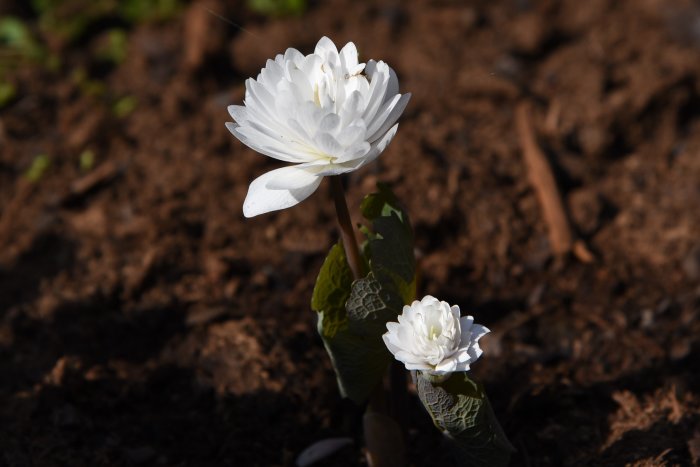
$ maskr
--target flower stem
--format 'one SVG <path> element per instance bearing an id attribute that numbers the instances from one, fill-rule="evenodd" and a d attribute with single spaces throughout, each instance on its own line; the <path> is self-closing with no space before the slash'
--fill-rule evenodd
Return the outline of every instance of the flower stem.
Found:
<path id="1" fill-rule="evenodd" d="M 361 258 L 352 223 L 348 209 L 341 180 L 339 176 L 332 176 L 330 179 L 332 196 L 334 200 L 338 222 L 345 252 L 354 280 L 364 277 L 364 271 L 363 262 Z"/>
<path id="2" fill-rule="evenodd" d="M 383 385 L 380 384 L 371 392 L 363 420 L 367 453 L 367 459 L 369 467 L 403 467 L 407 466 L 403 429 L 396 421 L 387 414 L 386 394 Z M 337 175 L 330 178 L 332 196 L 334 200 L 341 236 L 348 263 L 355 280 L 365 277 L 365 268 L 359 250 L 345 197 L 341 179 Z M 405 390 L 405 375 L 404 377 L 404 392 Z"/>

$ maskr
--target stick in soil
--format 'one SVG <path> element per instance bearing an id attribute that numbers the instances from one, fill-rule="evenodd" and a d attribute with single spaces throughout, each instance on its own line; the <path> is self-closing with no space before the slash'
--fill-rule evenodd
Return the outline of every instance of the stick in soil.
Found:
<path id="1" fill-rule="evenodd" d="M 523 158 L 528 172 L 528 176 L 542 208 L 544 218 L 548 226 L 549 236 L 553 252 L 558 256 L 563 256 L 571 252 L 581 261 L 585 263 L 592 262 L 594 258 L 592 254 L 581 240 L 575 239 L 551 168 L 544 153 L 537 144 L 535 132 L 531 120 L 531 107 L 529 101 L 522 101 L 517 105 L 515 117 L 516 129 L 522 149 Z"/>

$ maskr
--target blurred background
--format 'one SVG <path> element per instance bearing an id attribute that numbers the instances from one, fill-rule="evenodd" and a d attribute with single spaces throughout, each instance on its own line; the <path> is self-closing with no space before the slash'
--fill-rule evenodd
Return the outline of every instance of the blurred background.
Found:
<path id="1" fill-rule="evenodd" d="M 337 234 L 326 182 L 303 206 L 244 220 L 241 207 L 250 181 L 279 164 L 244 147 L 226 131 L 227 105 L 242 103 L 245 78 L 256 76 L 266 60 L 292 46 L 308 55 L 323 34 L 340 46 L 354 40 L 363 60 L 386 60 L 398 73 L 401 91 L 413 94 L 395 139 L 376 163 L 346 179 L 351 213 L 378 180 L 390 183 L 412 216 L 423 277 L 419 291 L 456 304 L 492 329 L 483 358 L 474 367 L 475 376 L 484 382 L 500 421 L 517 450 L 512 466 L 692 465 L 700 460 L 700 65 L 700 2 L 688 0 L 418 0 L 414 1 L 292 0 L 2 0 L 0 7 L 0 466 L 179 465 L 290 465 L 306 446 L 330 436 L 352 436 L 357 443 L 325 461 L 325 465 L 363 465 L 359 409 L 341 400 L 309 306 L 315 275 Z M 415 466 L 442 465 L 441 438 L 416 400 L 408 413 L 410 456 Z M 556 223 L 546 205 L 563 215 Z"/>

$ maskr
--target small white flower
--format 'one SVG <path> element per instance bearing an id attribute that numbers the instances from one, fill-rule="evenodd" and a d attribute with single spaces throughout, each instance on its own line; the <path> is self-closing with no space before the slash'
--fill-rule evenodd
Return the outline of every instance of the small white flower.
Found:
<path id="1" fill-rule="evenodd" d="M 452 306 L 431 296 L 426 296 L 420 301 L 415 301 L 409 306 L 404 306 L 402 314 L 398 316 L 398 322 L 387 322 L 388 332 L 382 336 L 387 347 L 397 360 L 403 362 L 408 370 L 421 370 L 433 375 L 443 375 L 453 372 L 470 370 L 470 364 L 477 360 L 482 353 L 478 343 L 479 339 L 490 331 L 482 325 L 475 324 L 472 316 L 461 317 L 458 305 Z"/>
<path id="2" fill-rule="evenodd" d="M 268 172 L 251 182 L 243 208 L 244 216 L 249 217 L 293 206 L 310 196 L 317 188 L 324 176 L 337 175 L 355 170 L 372 161 L 386 148 L 396 132 L 398 126 L 396 122 L 406 106 L 411 94 L 399 94 L 398 80 L 394 71 L 384 62 L 371 60 L 366 63 L 358 63 L 358 51 L 351 41 L 339 52 L 331 40 L 324 36 L 316 46 L 314 53 L 306 56 L 292 48 L 268 61 L 256 79 L 247 79 L 244 106 L 231 105 L 228 110 L 235 122 L 227 122 L 227 127 L 235 137 L 254 150 L 270 157 L 295 164 Z"/>

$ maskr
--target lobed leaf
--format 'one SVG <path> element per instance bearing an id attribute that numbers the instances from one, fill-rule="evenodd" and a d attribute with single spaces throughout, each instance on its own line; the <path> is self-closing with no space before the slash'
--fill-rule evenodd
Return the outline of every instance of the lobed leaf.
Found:
<path id="1" fill-rule="evenodd" d="M 465 372 L 453 373 L 445 382 L 435 383 L 413 371 L 414 381 L 421 401 L 433 420 L 437 428 L 453 441 L 454 452 L 459 465 L 478 467 L 494 467 L 507 466 L 514 449 L 506 437 L 495 416 L 482 385 L 471 380 Z"/>
<path id="2" fill-rule="evenodd" d="M 371 392 L 381 382 L 391 357 L 381 337 L 386 331 L 386 322 L 396 319 L 403 306 L 415 299 L 415 260 L 413 254 L 413 235 L 406 213 L 401 209 L 395 196 L 387 187 L 378 184 L 379 192 L 366 196 L 361 205 L 362 213 L 371 224 L 371 230 L 365 227 L 363 231 L 368 239 L 362 249 L 370 271 L 367 276 L 353 282 L 351 273 L 341 244 L 334 245 L 324 263 L 316 283 L 312 300 L 312 308 L 319 313 L 318 329 L 333 363 L 341 394 L 360 404 L 364 403 Z"/>

